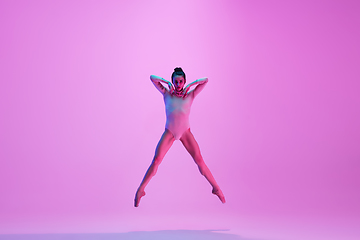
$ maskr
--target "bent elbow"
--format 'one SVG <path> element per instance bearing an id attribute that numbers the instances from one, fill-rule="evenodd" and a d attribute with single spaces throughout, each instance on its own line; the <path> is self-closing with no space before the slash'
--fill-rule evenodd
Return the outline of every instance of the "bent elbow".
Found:
<path id="1" fill-rule="evenodd" d="M 208 82 L 208 78 L 206 77 L 202 78 L 198 80 L 200 83 L 207 83 Z"/>
<path id="2" fill-rule="evenodd" d="M 150 77 L 151 81 L 155 82 L 159 82 L 160 79 L 161 81 L 161 78 L 155 75 L 150 75 Z"/>
<path id="3" fill-rule="evenodd" d="M 203 78 L 202 80 L 202 84 L 206 84 L 208 82 L 208 78 Z"/>
<path id="4" fill-rule="evenodd" d="M 158 78 L 154 75 L 150 75 L 150 80 L 154 83 L 158 82 Z"/>

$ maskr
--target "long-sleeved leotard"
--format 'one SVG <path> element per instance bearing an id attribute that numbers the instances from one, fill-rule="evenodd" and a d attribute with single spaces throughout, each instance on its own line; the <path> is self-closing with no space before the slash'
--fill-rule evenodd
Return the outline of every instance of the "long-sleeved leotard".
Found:
<path id="1" fill-rule="evenodd" d="M 164 98 L 166 114 L 166 123 L 165 128 L 169 130 L 173 135 L 176 140 L 180 139 L 184 132 L 190 128 L 189 119 L 190 112 L 192 103 L 194 98 L 193 91 L 184 97 L 179 97 L 166 91 L 164 94 Z"/>

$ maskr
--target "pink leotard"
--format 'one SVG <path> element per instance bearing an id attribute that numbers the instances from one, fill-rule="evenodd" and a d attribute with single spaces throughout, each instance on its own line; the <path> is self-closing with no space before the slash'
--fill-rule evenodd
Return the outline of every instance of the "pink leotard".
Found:
<path id="1" fill-rule="evenodd" d="M 184 132 L 190 128 L 189 119 L 190 111 L 194 96 L 193 92 L 190 92 L 185 98 L 176 96 L 177 95 L 172 95 L 167 91 L 164 95 L 165 108 L 166 112 L 166 124 L 165 128 L 169 130 L 173 135 L 176 140 L 180 139 Z"/>

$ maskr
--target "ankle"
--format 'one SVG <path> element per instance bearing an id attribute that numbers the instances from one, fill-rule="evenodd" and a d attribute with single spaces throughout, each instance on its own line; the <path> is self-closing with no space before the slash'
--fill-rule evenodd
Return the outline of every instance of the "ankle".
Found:
<path id="1" fill-rule="evenodd" d="M 144 188 L 138 188 L 137 191 L 137 193 L 144 193 L 144 191 L 145 193 Z"/>

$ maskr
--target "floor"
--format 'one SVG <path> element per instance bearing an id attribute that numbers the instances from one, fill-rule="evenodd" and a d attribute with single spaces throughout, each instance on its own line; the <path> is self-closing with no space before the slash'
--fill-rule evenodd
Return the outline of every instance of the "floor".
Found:
<path id="1" fill-rule="evenodd" d="M 232 234 L 210 231 L 212 230 L 165 230 L 163 231 L 143 231 L 123 233 L 109 233 L 87 234 L 34 234 L 12 235 L 0 235 L 0 240 L 71 240 L 136 240 L 180 240 L 184 239 L 189 240 L 266 240 L 264 239 L 257 239 L 245 238 Z"/>

